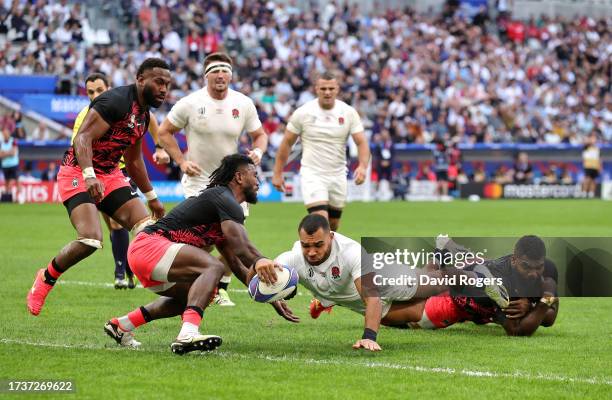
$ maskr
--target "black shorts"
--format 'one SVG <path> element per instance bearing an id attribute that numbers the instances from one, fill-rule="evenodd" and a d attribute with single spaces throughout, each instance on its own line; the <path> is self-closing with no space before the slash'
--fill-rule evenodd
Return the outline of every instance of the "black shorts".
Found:
<path id="1" fill-rule="evenodd" d="M 599 177 L 600 173 L 598 169 L 585 168 L 584 170 L 585 176 L 586 176 L 594 180 L 595 180 Z"/>
<path id="2" fill-rule="evenodd" d="M 18 178 L 18 167 L 16 166 L 14 167 L 2 168 L 3 173 L 5 182 L 11 180 L 17 180 Z"/>
<path id="3" fill-rule="evenodd" d="M 436 171 L 436 175 L 437 181 L 448 181 L 448 171 L 444 170 L 440 171 Z"/>

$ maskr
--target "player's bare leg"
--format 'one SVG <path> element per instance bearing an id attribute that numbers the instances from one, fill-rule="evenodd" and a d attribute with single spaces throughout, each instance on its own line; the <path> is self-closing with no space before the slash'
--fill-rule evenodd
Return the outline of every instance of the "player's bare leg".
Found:
<path id="1" fill-rule="evenodd" d="M 383 319 L 381 320 L 381 324 L 386 326 L 403 327 L 414 327 L 422 318 L 427 299 L 422 299 L 418 298 L 407 302 L 393 302 L 389 310 Z"/>
<path id="2" fill-rule="evenodd" d="M 217 285 L 224 271 L 224 265 L 217 259 L 208 253 L 198 248 L 186 245 L 179 250 L 168 272 L 168 282 L 190 283 L 191 286 L 186 294 L 185 307 L 182 314 L 183 324 L 181 330 L 171 348 L 174 353 L 181 354 L 196 350 L 212 350 L 221 345 L 221 337 L 213 335 L 200 335 L 199 328 L 204 310 L 208 305 Z"/>
<path id="3" fill-rule="evenodd" d="M 27 297 L 27 303 L 29 311 L 32 315 L 39 315 L 45 302 L 47 296 L 60 276 L 71 267 L 92 254 L 98 249 L 102 248 L 102 230 L 98 216 L 98 211 L 95 205 L 91 203 L 83 203 L 74 208 L 70 214 L 70 220 L 77 233 L 77 239 L 72 241 L 62 248 L 58 254 L 52 259 L 46 269 L 40 269 L 37 273 L 34 283 Z"/>

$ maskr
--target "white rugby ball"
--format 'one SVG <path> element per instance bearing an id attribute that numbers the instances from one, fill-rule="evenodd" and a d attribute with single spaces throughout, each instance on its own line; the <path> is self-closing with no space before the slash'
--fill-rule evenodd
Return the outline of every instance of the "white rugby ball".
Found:
<path id="1" fill-rule="evenodd" d="M 261 281 L 256 274 L 249 283 L 248 289 L 251 297 L 257 302 L 268 303 L 276 301 L 284 298 L 291 294 L 297 287 L 299 280 L 297 272 L 294 268 L 283 265 L 283 270 L 275 270 L 277 275 L 277 281 L 273 284 L 268 284 Z"/>

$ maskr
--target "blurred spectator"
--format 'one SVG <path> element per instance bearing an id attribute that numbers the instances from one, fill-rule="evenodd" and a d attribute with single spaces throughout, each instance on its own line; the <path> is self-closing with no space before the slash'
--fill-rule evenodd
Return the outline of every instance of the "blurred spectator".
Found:
<path id="1" fill-rule="evenodd" d="M 479 162 L 475 164 L 474 169 L 472 176 L 472 181 L 476 183 L 483 183 L 487 181 L 487 176 L 485 170 L 484 164 Z"/>
<path id="2" fill-rule="evenodd" d="M 19 151 L 17 143 L 6 126 L 2 130 L 2 140 L 0 143 L 0 157 L 2 170 L 4 177 L 4 193 L 2 196 L 2 201 L 8 201 L 10 202 L 18 200 L 11 195 L 15 189 L 17 194 L 19 191 L 19 184 L 18 177 L 19 173 L 18 169 L 19 165 Z"/>
<path id="3" fill-rule="evenodd" d="M 502 184 L 512 183 L 513 181 L 513 171 L 504 165 L 501 165 L 500 167 L 496 169 L 493 176 L 493 180 L 495 183 Z"/>
<path id="4" fill-rule="evenodd" d="M 559 180 L 561 184 L 565 184 L 567 185 L 574 184 L 574 179 L 566 165 L 561 170 L 560 176 Z"/>
<path id="5" fill-rule="evenodd" d="M 44 181 L 50 181 L 52 182 L 57 180 L 57 176 L 58 170 L 57 164 L 54 162 L 49 162 L 46 169 L 41 173 L 41 180 Z"/>
<path id="6" fill-rule="evenodd" d="M 424 163 L 426 164 L 422 164 L 420 169 L 415 178 L 416 180 L 425 181 L 436 182 L 436 174 L 432 171 L 430 166 L 429 163 Z"/>
<path id="7" fill-rule="evenodd" d="M 596 186 L 596 182 L 600 174 L 601 169 L 600 150 L 597 141 L 597 135 L 593 133 L 586 138 L 584 148 L 582 155 L 584 172 L 584 176 L 582 184 L 582 190 L 587 193 L 587 197 L 592 198 L 595 196 Z"/>
<path id="8" fill-rule="evenodd" d="M 555 165 L 550 165 L 544 172 L 541 181 L 541 183 L 548 184 L 557 184 L 558 182 L 557 169 Z"/>
<path id="9" fill-rule="evenodd" d="M 515 163 L 513 167 L 513 183 L 520 184 L 529 184 L 533 182 L 533 169 L 528 159 L 528 156 L 526 152 L 520 152 L 517 157 Z"/>
<path id="10" fill-rule="evenodd" d="M 21 111 L 14 111 L 11 118 L 15 121 L 15 128 L 13 132 L 12 131 L 12 136 L 17 139 L 23 140 L 26 139 L 26 134 L 23 123 L 22 119 L 22 115 Z"/>
<path id="11" fill-rule="evenodd" d="M 51 139 L 51 135 L 50 131 L 45 123 L 46 122 L 40 121 L 38 125 L 34 130 L 31 135 L 29 139 L 32 140 L 39 140 L 44 141 L 49 140 Z"/>
<path id="12" fill-rule="evenodd" d="M 447 196 L 449 188 L 449 174 L 450 152 L 443 140 L 434 141 L 435 146 L 433 150 L 434 164 L 433 168 L 436 176 L 438 196 Z M 454 173 L 456 176 L 456 167 Z"/>

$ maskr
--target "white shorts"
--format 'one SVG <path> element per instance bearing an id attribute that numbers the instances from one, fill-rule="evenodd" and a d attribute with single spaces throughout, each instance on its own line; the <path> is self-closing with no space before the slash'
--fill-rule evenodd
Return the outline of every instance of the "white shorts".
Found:
<path id="1" fill-rule="evenodd" d="M 327 203 L 331 208 L 341 209 L 345 207 L 347 195 L 347 178 L 345 173 L 332 175 L 324 175 L 308 171 L 301 170 L 301 190 L 305 205 L 309 205 L 317 203 Z"/>
<path id="2" fill-rule="evenodd" d="M 184 174 L 181 181 L 181 184 L 183 188 L 184 197 L 186 198 L 198 196 L 200 192 L 204 190 L 210 182 L 210 178 L 199 175 L 201 176 L 194 176 L 194 177 Z M 249 206 L 247 202 L 242 202 L 241 205 L 245 217 L 249 217 Z"/>

